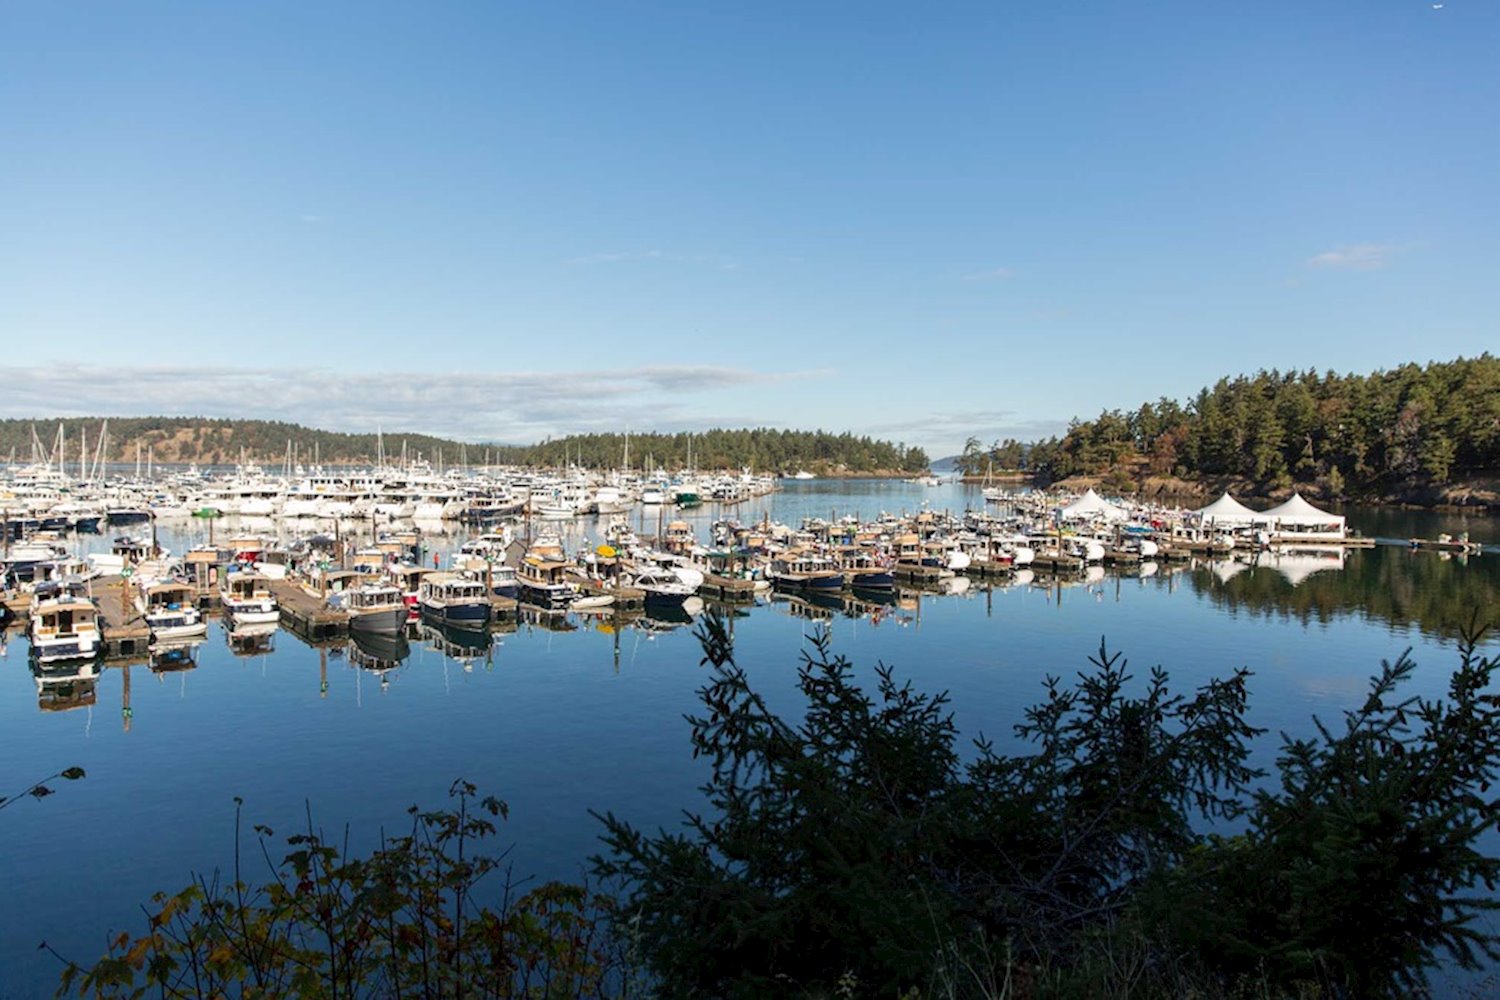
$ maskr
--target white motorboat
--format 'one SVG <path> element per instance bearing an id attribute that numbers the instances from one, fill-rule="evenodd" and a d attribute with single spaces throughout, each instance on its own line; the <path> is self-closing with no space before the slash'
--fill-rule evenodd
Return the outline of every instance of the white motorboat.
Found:
<path id="1" fill-rule="evenodd" d="M 102 648 L 102 635 L 97 607 L 88 598 L 64 592 L 35 601 L 30 611 L 30 637 L 31 657 L 39 664 L 70 660 L 90 660 L 96 657 Z"/>
<path id="2" fill-rule="evenodd" d="M 220 594 L 221 601 L 225 611 L 236 625 L 272 624 L 280 621 L 279 603 L 270 588 L 270 578 L 255 572 L 242 571 L 226 574 Z"/>

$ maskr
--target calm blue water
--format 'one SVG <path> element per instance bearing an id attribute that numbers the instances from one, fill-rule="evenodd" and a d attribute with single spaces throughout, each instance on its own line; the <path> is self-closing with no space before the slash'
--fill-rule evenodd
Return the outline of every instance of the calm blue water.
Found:
<path id="1" fill-rule="evenodd" d="M 703 673 L 689 628 L 601 628 L 606 619 L 577 618 L 565 633 L 524 624 L 467 665 L 415 640 L 405 665 L 383 678 L 351 665 L 344 648 L 313 649 L 283 631 L 267 656 L 235 657 L 216 622 L 193 670 L 155 675 L 145 664 L 104 670 L 92 706 L 41 712 L 23 641 L 13 634 L 0 668 L 0 795 L 67 766 L 84 766 L 89 776 L 41 802 L 23 801 L 0 814 L 0 996 L 51 995 L 56 963 L 34 949 L 43 940 L 81 960 L 102 954 L 108 930 L 139 927 L 139 902 L 231 860 L 235 795 L 246 799 L 246 819 L 290 833 L 308 802 L 329 831 L 349 823 L 354 843 L 368 846 L 383 828 L 400 829 L 408 804 L 438 805 L 453 778 L 467 777 L 512 806 L 500 842 L 514 842 L 517 871 L 575 878 L 598 841 L 588 809 L 614 810 L 644 825 L 675 824 L 682 808 L 695 805 L 700 769 L 690 758 L 684 713 L 692 711 Z M 1452 627 L 1476 603 L 1500 618 L 1500 556 L 1459 561 L 1385 548 L 1351 553 L 1345 566 L 1301 577 L 1260 566 L 1234 574 L 1205 568 L 1054 589 L 1028 587 L 909 598 L 876 619 L 832 617 L 833 648 L 869 672 L 880 659 L 926 688 L 949 690 L 961 729 L 1007 742 L 1024 706 L 1040 697 L 1042 678 L 1083 668 L 1103 635 L 1142 670 L 1161 663 L 1184 686 L 1248 665 L 1254 669 L 1252 718 L 1272 731 L 1307 732 L 1313 712 L 1329 717 L 1358 700 L 1378 662 L 1411 647 L 1420 664 L 1414 690 L 1438 694 L 1454 661 Z M 914 510 L 922 503 L 958 510 L 979 500 L 972 487 L 815 481 L 739 509 L 740 519 Z M 795 668 L 815 623 L 768 602 L 734 621 L 738 654 L 774 707 L 796 710 Z M 1384 516 L 1396 536 L 1448 530 L 1418 515 Z M 163 539 L 179 550 L 207 531 L 195 524 Z M 717 514 L 705 508 L 692 516 L 705 524 Z M 599 538 L 598 524 L 573 530 Z"/>

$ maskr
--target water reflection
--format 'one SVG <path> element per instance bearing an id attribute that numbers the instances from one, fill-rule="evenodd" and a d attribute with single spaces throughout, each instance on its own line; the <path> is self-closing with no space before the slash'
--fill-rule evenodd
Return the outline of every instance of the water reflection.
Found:
<path id="1" fill-rule="evenodd" d="M 225 628 L 226 645 L 234 656 L 250 658 L 267 656 L 275 652 L 275 639 L 280 627 L 274 623 L 251 623 L 249 624 L 233 624 Z"/>
<path id="2" fill-rule="evenodd" d="M 1471 558 L 1385 546 L 1369 550 L 1302 551 L 1279 554 L 1266 553 L 1254 559 L 1195 564 L 1191 570 L 1192 586 L 1219 607 L 1256 614 L 1277 614 L 1306 622 L 1326 623 L 1340 616 L 1353 615 L 1378 620 L 1398 629 L 1413 627 L 1433 637 L 1452 638 L 1477 615 L 1483 621 L 1500 616 L 1500 560 L 1482 557 Z"/>
<path id="3" fill-rule="evenodd" d="M 150 649 L 149 668 L 156 675 L 194 670 L 198 667 L 198 650 L 203 644 L 203 640 L 189 640 L 154 644 Z"/>
<path id="4" fill-rule="evenodd" d="M 44 663 L 32 662 L 31 671 L 36 683 L 38 707 L 41 712 L 65 712 L 82 707 L 92 707 L 97 699 L 98 666 L 94 663 Z"/>
<path id="5" fill-rule="evenodd" d="M 346 655 L 350 665 L 379 677 L 383 690 L 390 684 L 391 674 L 399 670 L 410 655 L 411 647 L 405 634 L 397 633 L 369 632 L 358 630 L 351 633 Z"/>

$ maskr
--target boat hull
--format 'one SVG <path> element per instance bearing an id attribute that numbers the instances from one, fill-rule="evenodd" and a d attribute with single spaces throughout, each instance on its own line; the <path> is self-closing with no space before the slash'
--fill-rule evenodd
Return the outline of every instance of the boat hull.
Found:
<path id="1" fill-rule="evenodd" d="M 91 636 L 81 636 L 73 639 L 51 641 L 33 642 L 31 649 L 31 658 L 38 663 L 54 663 L 70 661 L 85 661 L 97 658 L 100 648 L 99 639 Z"/>
<path id="2" fill-rule="evenodd" d="M 845 584 L 842 574 L 832 573 L 825 575 L 782 575 L 773 577 L 773 584 L 784 589 L 817 592 L 825 592 L 841 590 Z"/>
<path id="3" fill-rule="evenodd" d="M 351 631 L 363 633 L 392 635 L 404 632 L 408 617 L 408 611 L 404 604 L 391 607 L 357 611 L 351 611 L 349 625 Z"/>
<path id="4" fill-rule="evenodd" d="M 420 608 L 423 619 L 436 624 L 469 629 L 484 629 L 489 623 L 492 609 L 488 603 L 447 603 L 443 604 L 421 603 Z"/>

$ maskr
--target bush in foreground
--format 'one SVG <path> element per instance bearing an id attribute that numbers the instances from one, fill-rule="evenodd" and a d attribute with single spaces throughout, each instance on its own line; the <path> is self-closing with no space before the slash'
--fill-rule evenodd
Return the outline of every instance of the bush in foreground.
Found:
<path id="1" fill-rule="evenodd" d="M 698 630 L 710 676 L 700 693 L 703 713 L 689 718 L 693 753 L 707 760 L 706 811 L 690 815 L 681 832 L 644 833 L 612 813 L 602 816 L 606 849 L 594 872 L 619 887 L 618 898 L 555 883 L 515 897 L 502 858 L 477 851 L 505 807 L 458 782 L 450 811 L 413 812 L 412 832 L 354 860 L 309 829 L 290 837 L 284 861 L 271 862 L 271 830 L 255 828 L 273 881 L 252 890 L 236 866 L 230 881 L 200 878 L 177 895 L 158 897 L 143 936 L 122 935 L 94 967 L 66 967 L 62 990 L 104 996 L 530 997 L 651 995 L 694 997 L 1382 996 L 1423 992 L 1426 974 L 1446 957 L 1469 969 L 1500 958 L 1496 934 L 1475 918 L 1491 910 L 1500 861 L 1483 851 L 1498 819 L 1490 788 L 1500 756 L 1500 700 L 1487 692 L 1500 660 L 1478 655 L 1479 633 L 1464 639 L 1446 700 L 1400 697 L 1414 666 L 1407 656 L 1383 665 L 1362 707 L 1306 741 L 1284 738 L 1273 781 L 1248 765 L 1247 670 L 1177 695 L 1160 669 L 1135 685 L 1121 656 L 1102 650 L 1071 688 L 1052 678 L 1017 730 L 1034 752 L 1010 755 L 981 740 L 965 762 L 946 696 L 919 693 L 882 665 L 868 694 L 823 637 L 797 674 L 806 711 L 796 723 L 771 712 L 737 663 L 723 623 L 710 617 Z M 1205 818 L 1244 832 L 1229 836 L 1198 832 Z M 478 894 L 480 881 L 499 872 L 505 883 Z"/>
<path id="2" fill-rule="evenodd" d="M 1225 994 L 1363 996 L 1419 993 L 1427 972 L 1446 955 L 1467 968 L 1500 958 L 1496 935 L 1474 918 L 1491 909 L 1498 862 L 1478 846 L 1495 829 L 1497 802 L 1488 796 L 1500 755 L 1500 705 L 1487 691 L 1498 660 L 1477 655 L 1479 633 L 1465 638 L 1446 701 L 1399 697 L 1414 665 L 1407 656 L 1383 665 L 1362 707 L 1309 741 L 1284 738 L 1274 786 L 1246 764 L 1253 728 L 1245 722 L 1248 671 L 1175 695 L 1158 668 L 1134 696 L 1124 660 L 1102 649 L 1072 689 L 1054 680 L 1017 730 L 1035 752 L 1007 756 L 983 741 L 963 764 L 945 695 L 920 694 L 880 667 L 873 696 L 854 683 L 851 665 L 821 641 L 798 672 L 807 713 L 796 725 L 770 711 L 738 665 L 721 623 L 710 620 L 699 633 L 713 677 L 701 692 L 705 713 L 691 718 L 693 750 L 711 764 L 706 812 L 690 816 L 682 832 L 646 834 L 614 815 L 604 815 L 608 850 L 595 869 L 628 887 L 616 913 L 629 921 L 664 995 L 753 996 L 795 990 L 978 996 Z M 1194 823 L 1205 818 L 1234 821 L 1246 832 L 1231 837 L 1196 833 Z"/>

